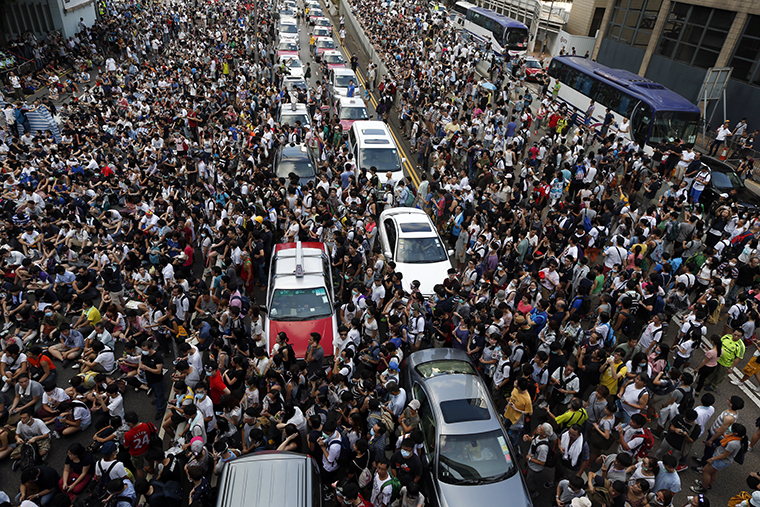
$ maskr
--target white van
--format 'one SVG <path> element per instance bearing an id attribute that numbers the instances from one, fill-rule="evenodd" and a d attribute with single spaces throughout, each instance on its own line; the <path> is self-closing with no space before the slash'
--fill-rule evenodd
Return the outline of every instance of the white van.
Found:
<path id="1" fill-rule="evenodd" d="M 398 148 L 387 125 L 381 121 L 371 121 L 357 121 L 352 124 L 348 134 L 348 143 L 350 151 L 354 154 L 357 169 L 364 169 L 368 172 L 371 167 L 376 167 L 380 183 L 384 184 L 388 182 L 387 174 L 390 170 L 394 186 L 404 178 L 403 164 L 407 161 L 400 157 Z"/>

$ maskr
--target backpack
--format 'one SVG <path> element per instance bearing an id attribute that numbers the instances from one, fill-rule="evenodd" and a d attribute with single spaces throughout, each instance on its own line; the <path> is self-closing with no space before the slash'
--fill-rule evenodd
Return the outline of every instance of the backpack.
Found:
<path id="1" fill-rule="evenodd" d="M 410 190 L 412 189 L 407 189 L 407 196 L 404 202 L 404 206 L 408 207 L 412 206 L 414 202 L 416 197 L 412 191 Z"/>
<path id="2" fill-rule="evenodd" d="M 556 466 L 557 460 L 556 441 L 549 441 L 547 442 L 542 442 L 532 447 L 531 454 L 534 455 L 539 446 L 546 445 L 548 448 L 546 459 L 543 467 L 553 468 Z"/>
<path id="3" fill-rule="evenodd" d="M 609 232 L 606 227 L 601 226 L 596 228 L 598 233 L 594 242 L 594 248 L 603 248 L 606 243 L 608 239 Z"/>
<path id="4" fill-rule="evenodd" d="M 680 391 L 683 394 L 681 402 L 678 405 L 678 411 L 682 414 L 686 412 L 687 410 L 692 409 L 695 403 L 695 399 L 693 394 L 693 390 L 686 391 L 679 386 L 676 390 Z"/>
<path id="5" fill-rule="evenodd" d="M 341 436 L 340 442 L 337 439 L 332 441 L 328 444 L 328 448 L 329 447 L 335 444 L 333 443 L 339 442 L 340 446 L 341 446 L 340 453 L 338 457 L 338 464 L 342 467 L 350 461 L 352 451 L 350 441 L 347 435 L 339 432 Z"/>
<path id="6" fill-rule="evenodd" d="M 649 455 L 650 451 L 653 449 L 655 441 L 654 436 L 648 428 L 644 428 L 642 433 L 635 436 L 642 436 L 643 440 L 642 444 L 637 448 L 633 456 L 634 460 L 637 460 L 645 457 Z"/>
<path id="7" fill-rule="evenodd" d="M 389 478 L 381 485 L 380 490 L 382 491 L 389 483 L 392 488 L 391 497 L 389 505 L 399 498 L 402 486 L 399 479 L 391 474 L 390 474 Z"/>
<path id="8" fill-rule="evenodd" d="M 232 296 L 230 303 L 235 300 L 239 300 L 241 304 L 240 315 L 242 316 L 247 315 L 250 310 L 251 306 L 250 300 L 247 296 L 243 295 L 237 296 Z"/>
<path id="9" fill-rule="evenodd" d="M 745 460 L 745 457 L 747 449 L 742 445 L 737 453 L 734 458 L 734 462 L 740 464 L 738 465 L 743 465 Z"/>
<path id="10" fill-rule="evenodd" d="M 576 296 L 576 300 L 581 297 L 581 304 L 576 314 L 582 317 L 587 316 L 591 308 L 591 302 L 589 296 L 585 295 L 583 296 Z M 573 303 L 576 301 L 574 299 Z"/>
<path id="11" fill-rule="evenodd" d="M 680 223 L 676 221 L 672 221 L 666 229 L 665 239 L 669 242 L 675 242 L 680 232 Z"/>
<path id="12" fill-rule="evenodd" d="M 608 323 L 604 325 L 608 328 L 607 334 L 603 342 L 605 348 L 613 348 L 616 344 L 617 340 L 615 335 L 614 330 L 611 325 Z"/>
<path id="13" fill-rule="evenodd" d="M 584 216 L 582 224 L 583 229 L 587 232 L 587 233 L 591 231 L 593 227 L 591 223 L 591 220 L 587 217 L 589 216 Z"/>
<path id="14" fill-rule="evenodd" d="M 39 454 L 38 447 L 36 443 L 24 443 L 21 448 L 19 458 L 19 464 L 22 471 L 27 469 L 38 464 L 39 460 Z"/>
<path id="15" fill-rule="evenodd" d="M 728 323 L 727 321 L 728 326 L 735 330 L 741 328 L 748 320 L 747 311 L 746 307 L 739 306 L 740 311 L 741 310 L 735 318 L 729 318 Z"/>
<path id="16" fill-rule="evenodd" d="M 576 169 L 574 177 L 575 181 L 580 182 L 582 182 L 585 177 L 586 173 L 584 164 L 577 164 Z"/>

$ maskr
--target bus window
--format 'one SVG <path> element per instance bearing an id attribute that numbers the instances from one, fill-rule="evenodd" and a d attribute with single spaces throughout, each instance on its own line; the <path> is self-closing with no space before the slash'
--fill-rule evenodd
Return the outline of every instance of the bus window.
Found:
<path id="1" fill-rule="evenodd" d="M 494 20 L 492 27 L 492 32 L 494 39 L 496 43 L 502 45 L 502 47 L 507 48 L 508 46 L 504 38 L 504 26 L 498 22 Z M 504 43 L 501 42 L 504 41 Z"/>
<path id="2" fill-rule="evenodd" d="M 593 76 L 582 74 L 578 77 L 580 78 L 578 82 L 579 85 L 578 89 L 583 95 L 590 96 L 593 83 L 596 81 Z"/>

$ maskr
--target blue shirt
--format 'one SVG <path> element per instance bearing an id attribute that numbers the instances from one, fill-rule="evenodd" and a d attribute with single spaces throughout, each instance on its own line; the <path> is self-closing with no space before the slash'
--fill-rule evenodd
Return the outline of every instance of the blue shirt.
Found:
<path id="1" fill-rule="evenodd" d="M 201 325 L 198 336 L 199 340 L 198 346 L 197 346 L 199 350 L 205 350 L 209 347 L 211 343 L 210 330 L 211 327 L 209 323 L 204 321 Z"/>
<path id="2" fill-rule="evenodd" d="M 347 97 L 353 97 L 354 95 L 355 90 L 355 86 L 350 84 L 349 85 L 347 88 Z"/>
<path id="3" fill-rule="evenodd" d="M 676 472 L 671 473 L 667 471 L 661 461 L 658 465 L 660 470 L 656 477 L 654 487 L 651 491 L 655 493 L 662 490 L 668 490 L 677 493 L 681 491 L 681 480 Z"/>
<path id="4" fill-rule="evenodd" d="M 82 348 L 84 345 L 84 339 L 82 334 L 79 331 L 71 329 L 68 337 L 64 337 L 64 346 L 71 348 Z"/>
<path id="5" fill-rule="evenodd" d="M 510 137 L 514 137 L 517 126 L 518 125 L 514 122 L 509 122 L 506 127 L 506 133 L 505 137 L 510 138 Z"/>

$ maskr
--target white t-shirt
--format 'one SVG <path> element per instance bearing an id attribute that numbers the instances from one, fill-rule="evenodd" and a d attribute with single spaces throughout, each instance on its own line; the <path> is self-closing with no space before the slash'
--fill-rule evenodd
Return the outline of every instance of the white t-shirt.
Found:
<path id="1" fill-rule="evenodd" d="M 120 461 L 116 461 L 116 463 L 109 473 L 109 479 L 122 479 L 128 475 L 124 466 Z M 102 459 L 97 462 L 95 469 L 95 476 L 100 477 L 108 471 L 111 466 L 114 462 Z"/>
<path id="2" fill-rule="evenodd" d="M 94 362 L 101 365 L 107 373 L 113 370 L 115 366 L 115 356 L 113 350 L 107 347 L 97 355 Z"/>

